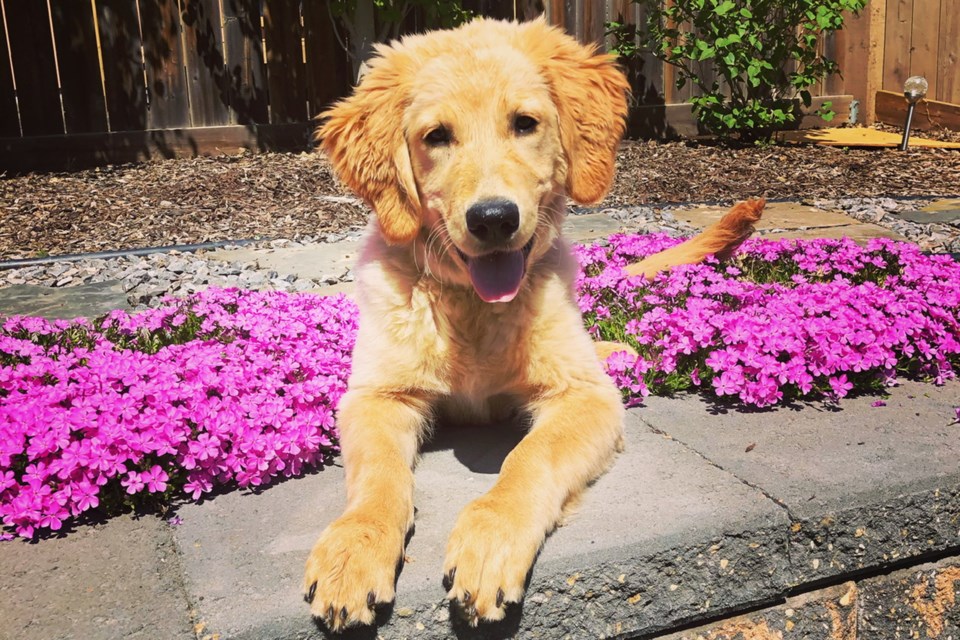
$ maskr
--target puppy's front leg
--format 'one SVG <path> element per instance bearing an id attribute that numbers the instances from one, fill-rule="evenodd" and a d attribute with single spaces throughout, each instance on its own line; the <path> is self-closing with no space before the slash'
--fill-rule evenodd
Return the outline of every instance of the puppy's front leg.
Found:
<path id="1" fill-rule="evenodd" d="M 340 430 L 342 455 L 346 475 L 347 505 L 342 516 L 328 526 L 316 543 L 306 563 L 304 594 L 314 616 L 321 619 L 334 631 L 356 624 L 372 624 L 375 604 L 393 601 L 396 572 L 403 553 L 405 536 L 413 521 L 413 466 L 428 414 L 428 405 L 424 400 L 400 394 L 363 390 L 351 390 L 342 399 L 339 410 L 338 425 Z"/>
<path id="2" fill-rule="evenodd" d="M 504 460 L 498 481 L 488 493 L 469 504 L 461 513 L 449 540 L 444 568 L 444 584 L 450 599 L 457 602 L 471 624 L 479 620 L 499 620 L 505 616 L 504 603 L 519 601 L 523 595 L 525 578 L 545 537 L 559 522 L 565 505 L 575 501 L 586 485 L 605 471 L 615 453 L 623 443 L 623 410 L 619 393 L 606 378 L 593 384 L 586 383 L 540 399 L 533 406 L 534 425 L 526 436 Z"/>

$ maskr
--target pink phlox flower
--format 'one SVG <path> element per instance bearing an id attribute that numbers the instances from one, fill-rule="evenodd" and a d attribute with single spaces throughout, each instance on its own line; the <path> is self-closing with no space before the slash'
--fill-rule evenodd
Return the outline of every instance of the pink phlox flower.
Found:
<path id="1" fill-rule="evenodd" d="M 121 481 L 121 485 L 126 488 L 126 492 L 131 495 L 142 491 L 145 485 L 142 475 L 135 471 L 130 471 Z"/>
<path id="2" fill-rule="evenodd" d="M 141 479 L 146 485 L 149 492 L 156 493 L 160 493 L 165 491 L 167 487 L 166 483 L 169 478 L 168 474 L 158 465 L 154 465 L 149 469 L 141 474 Z"/>

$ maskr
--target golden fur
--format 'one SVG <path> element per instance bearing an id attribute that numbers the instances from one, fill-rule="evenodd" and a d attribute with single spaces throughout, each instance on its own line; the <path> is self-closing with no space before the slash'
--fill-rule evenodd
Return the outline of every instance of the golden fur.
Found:
<path id="1" fill-rule="evenodd" d="M 725 260 L 735 251 L 738 246 L 754 232 L 754 224 L 760 220 L 766 201 L 762 198 L 754 198 L 737 204 L 715 224 L 709 227 L 702 233 L 678 245 L 649 257 L 626 268 L 626 273 L 631 276 L 642 275 L 650 279 L 658 273 L 678 265 L 699 262 L 709 255 L 714 254 L 719 260 Z"/>
<path id="2" fill-rule="evenodd" d="M 541 20 L 522 24 L 479 20 L 457 29 L 414 36 L 381 48 L 355 93 L 329 110 L 318 135 L 339 177 L 374 209 L 377 217 L 356 267 L 360 324 L 349 388 L 340 405 L 338 421 L 347 486 L 347 510 L 320 536 L 307 561 L 303 591 L 314 615 L 333 629 L 373 622 L 375 604 L 393 601 L 396 571 L 413 518 L 413 470 L 419 447 L 437 416 L 481 422 L 505 418 L 519 411 L 529 418 L 529 432 L 504 461 L 495 487 L 463 509 L 449 538 L 442 579 L 449 597 L 471 623 L 502 619 L 506 604 L 522 599 L 525 577 L 544 539 L 591 480 L 604 472 L 621 443 L 623 410 L 619 393 L 605 374 L 583 325 L 572 291 L 577 266 L 560 234 L 567 195 L 584 204 L 602 199 L 612 181 L 616 148 L 625 126 L 627 82 L 610 55 L 597 54 Z M 467 264 L 493 253 L 525 256 L 522 280 L 509 302 L 483 302 Z M 497 242 L 483 239 L 467 228 L 465 211 L 494 197 L 515 203 L 519 214 L 516 231 Z"/>

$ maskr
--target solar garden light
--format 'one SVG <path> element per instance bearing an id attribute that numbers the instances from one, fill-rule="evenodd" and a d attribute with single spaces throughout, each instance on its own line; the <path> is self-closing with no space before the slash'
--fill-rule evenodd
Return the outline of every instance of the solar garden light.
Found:
<path id="1" fill-rule="evenodd" d="M 924 97 L 928 90 L 928 82 L 923 76 L 912 76 L 905 81 L 904 86 L 904 96 L 908 103 L 908 107 L 902 141 L 900 147 L 901 152 L 907 150 L 912 119 L 916 103 Z"/>

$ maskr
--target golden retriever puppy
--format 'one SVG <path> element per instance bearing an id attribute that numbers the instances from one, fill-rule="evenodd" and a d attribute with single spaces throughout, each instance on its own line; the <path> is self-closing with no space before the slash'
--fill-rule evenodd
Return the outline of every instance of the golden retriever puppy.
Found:
<path id="1" fill-rule="evenodd" d="M 479 19 L 458 29 L 408 37 L 380 50 L 354 94 L 328 110 L 318 136 L 340 178 L 375 210 L 378 229 L 367 237 L 356 271 L 360 325 L 348 391 L 340 403 L 338 420 L 347 487 L 347 510 L 322 533 L 307 561 L 304 592 L 313 613 L 333 630 L 374 621 L 374 606 L 393 600 L 396 572 L 413 519 L 413 468 L 420 446 L 436 416 L 452 416 L 478 422 L 502 418 L 519 409 L 529 415 L 529 433 L 505 459 L 495 488 L 463 509 L 449 539 L 442 583 L 470 621 L 502 619 L 505 605 L 522 599 L 525 578 L 546 535 L 557 525 L 563 511 L 610 462 L 621 441 L 623 413 L 620 395 L 601 367 L 574 300 L 576 264 L 560 234 L 567 195 L 586 204 L 603 198 L 612 180 L 616 147 L 625 128 L 627 82 L 610 55 L 598 55 L 542 20 L 520 24 Z"/>
<path id="2" fill-rule="evenodd" d="M 318 136 L 340 179 L 367 202 L 377 215 L 356 268 L 360 325 L 348 391 L 340 403 L 338 421 L 347 488 L 347 510 L 323 532 L 307 560 L 303 590 L 313 614 L 333 630 L 373 622 L 375 605 L 392 601 L 397 569 L 413 519 L 413 469 L 420 447 L 435 419 L 498 420 L 522 411 L 530 429 L 505 460 L 494 488 L 463 509 L 448 540 L 442 584 L 469 622 L 501 620 L 506 604 L 521 600 L 526 576 L 544 539 L 591 481 L 606 469 L 622 442 L 623 412 L 620 394 L 604 372 L 582 322 L 572 288 L 578 267 L 560 233 L 567 196 L 580 203 L 595 203 L 605 195 L 613 178 L 615 154 L 626 123 L 628 83 L 610 55 L 598 54 L 541 20 L 520 24 L 479 19 L 458 29 L 413 36 L 381 48 L 354 94 L 328 110 Z M 657 268 L 680 263 L 683 252 Z M 689 255 L 701 260 L 702 243 Z"/>

